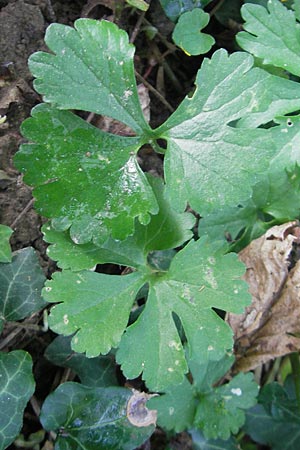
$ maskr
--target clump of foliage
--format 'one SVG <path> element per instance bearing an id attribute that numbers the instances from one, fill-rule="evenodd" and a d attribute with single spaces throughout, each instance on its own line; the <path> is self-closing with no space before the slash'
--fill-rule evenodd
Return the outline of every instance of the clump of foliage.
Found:
<path id="1" fill-rule="evenodd" d="M 80 19 L 71 27 L 52 23 L 47 31 L 45 41 L 51 53 L 39 52 L 31 56 L 29 66 L 35 78 L 34 87 L 43 97 L 45 103 L 33 108 L 32 117 L 23 122 L 22 131 L 27 140 L 15 157 L 15 166 L 25 174 L 25 181 L 33 187 L 37 212 L 51 220 L 42 228 L 51 256 L 61 269 L 44 285 L 43 300 L 54 304 L 49 315 L 49 326 L 54 332 L 67 337 L 55 350 L 49 348 L 47 357 L 60 365 L 72 367 L 82 383 L 65 383 L 47 398 L 42 409 L 41 420 L 45 429 L 58 432 L 56 448 L 132 449 L 144 442 L 154 431 L 154 409 L 158 414 L 158 424 L 169 430 L 201 430 L 204 441 L 223 439 L 229 449 L 246 416 L 244 411 L 255 405 L 258 389 L 251 374 L 238 374 L 226 384 L 218 384 L 234 362 L 232 331 L 220 312 L 241 313 L 251 301 L 247 285 L 242 278 L 245 269 L 236 252 L 271 226 L 299 217 L 299 126 L 300 92 L 299 83 L 288 78 L 287 72 L 300 77 L 300 65 L 286 55 L 286 50 L 299 56 L 298 15 L 275 0 L 269 0 L 268 7 L 246 4 L 241 11 L 246 23 L 236 40 L 245 51 L 229 54 L 221 48 L 202 63 L 197 75 L 195 90 L 159 128 L 153 130 L 144 118 L 138 96 L 133 64 L 134 48 L 125 32 L 111 22 Z M 101 131 L 69 110 L 81 110 L 108 116 L 129 126 L 134 136 L 119 136 Z M 137 160 L 138 150 L 148 143 L 159 153 L 164 154 L 164 181 L 142 171 Z M 160 394 L 146 402 L 149 397 L 135 397 L 127 388 L 116 387 L 117 382 L 110 374 L 114 357 L 128 381 L 141 376 L 149 391 Z M 127 267 L 123 276 L 95 272 L 95 266 L 106 262 Z M 5 268 L 13 274 L 13 264 L 20 264 L 18 256 L 9 264 L 7 244 L 3 249 Z M 7 311 L 9 303 L 4 302 L 5 308 L 0 320 L 20 320 L 21 316 Z M 127 406 L 134 401 L 146 420 L 131 416 Z M 189 210 L 201 215 L 198 240 L 195 232 L 195 217 Z M 288 40 L 277 25 L 281 21 L 288 31 Z M 265 29 L 271 30 L 277 41 L 276 48 Z M 161 138 L 168 144 L 166 149 L 159 147 Z M 276 76 L 270 66 L 282 69 Z M 275 387 L 273 396 L 284 397 Z M 4 275 L 6 279 L 16 281 L 13 275 Z M 2 228 L 6 241 L 10 232 Z M 270 403 L 262 396 L 262 407 Z M 270 443 L 265 436 L 257 442 Z M 37 300 L 33 310 L 42 306 Z M 75 358 L 67 362 L 73 350 Z M 4 371 L 9 363 L 4 359 Z"/>

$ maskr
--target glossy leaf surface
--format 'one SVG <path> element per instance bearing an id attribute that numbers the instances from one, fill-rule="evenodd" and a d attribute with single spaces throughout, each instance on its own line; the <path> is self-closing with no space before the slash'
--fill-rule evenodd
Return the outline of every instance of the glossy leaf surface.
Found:
<path id="1" fill-rule="evenodd" d="M 200 9 L 194 9 L 191 11 L 186 12 L 180 16 L 172 35 L 174 41 L 183 51 L 189 55 L 195 55 L 204 54 L 208 52 L 215 42 L 214 38 L 207 34 L 201 32 L 202 29 L 206 27 L 209 21 L 209 14 Z"/>
<path id="2" fill-rule="evenodd" d="M 97 357 L 100 353 L 105 354 L 113 347 L 117 346 L 126 327 L 133 302 L 138 291 L 144 283 L 143 275 L 136 272 L 125 276 L 108 275 L 87 271 L 76 272 L 64 271 L 55 273 L 52 281 L 47 282 L 44 291 L 44 298 L 50 302 L 61 302 L 52 308 L 49 320 L 49 324 L 52 330 L 59 334 L 68 335 L 76 333 L 72 340 L 72 346 L 73 350 L 80 353 L 85 352 L 87 357 Z"/>
<path id="3" fill-rule="evenodd" d="M 60 24 L 53 24 L 48 27 L 45 38 L 46 44 L 53 53 L 37 52 L 30 57 L 29 66 L 32 73 L 36 78 L 34 86 L 37 91 L 43 95 L 44 101 L 53 104 L 60 109 L 73 109 L 89 111 L 111 117 L 124 123 L 138 133 L 149 130 L 149 126 L 145 121 L 139 102 L 135 80 L 133 62 L 134 46 L 128 42 L 128 35 L 114 24 L 104 20 L 79 19 L 75 23 L 73 28 Z"/>
<path id="4" fill-rule="evenodd" d="M 144 310 L 135 323 L 127 328 L 126 332 L 121 341 L 120 347 L 117 353 L 117 360 L 122 366 L 122 370 L 127 378 L 134 378 L 143 372 L 143 378 L 151 390 L 162 391 L 170 385 L 182 383 L 184 374 L 188 369 L 181 340 L 174 321 L 174 314 L 178 317 L 183 327 L 187 340 L 191 359 L 197 358 L 203 361 L 220 358 L 226 350 L 232 348 L 232 333 L 230 329 L 225 323 L 211 308 L 216 308 L 233 311 L 242 311 L 250 299 L 246 285 L 240 278 L 245 270 L 234 254 L 224 255 L 224 249 L 212 244 L 204 238 L 196 242 L 192 241 L 173 258 L 168 273 L 154 272 L 148 279 L 150 287 L 148 299 Z"/>
<path id="5" fill-rule="evenodd" d="M 2 264 L 0 274 L 0 332 L 5 321 L 15 321 L 23 319 L 33 313 L 46 306 L 46 302 L 41 298 L 41 291 L 46 279 L 40 266 L 38 258 L 32 247 L 28 247 L 13 253 L 13 261 L 9 264 Z"/>
<path id="6" fill-rule="evenodd" d="M 149 183 L 153 190 L 159 209 L 158 214 L 151 216 L 149 224 L 143 226 L 136 220 L 134 235 L 129 237 L 123 241 L 117 241 L 110 238 L 100 246 L 90 243 L 80 245 L 76 245 L 69 236 L 69 232 L 59 232 L 55 230 L 48 224 L 43 228 L 44 235 L 46 241 L 53 244 L 48 248 L 48 253 L 51 258 L 58 261 L 58 266 L 64 269 L 68 268 L 75 270 L 92 269 L 96 264 L 105 263 L 113 263 L 137 268 L 141 266 L 145 266 L 148 253 L 155 250 L 163 250 L 181 245 L 192 237 L 191 229 L 194 225 L 195 219 L 193 215 L 189 213 L 178 213 L 172 209 L 165 196 L 164 188 L 162 180 L 151 177 L 147 177 Z"/>
<path id="7" fill-rule="evenodd" d="M 276 116 L 300 108 L 300 92 L 298 84 L 272 75 L 258 68 L 253 68 L 253 57 L 244 53 L 238 52 L 228 56 L 225 50 L 217 50 L 210 60 L 205 59 L 198 73 L 196 83 L 197 88 L 192 97 L 187 97 L 169 119 L 157 130 L 157 134 L 168 140 L 168 147 L 165 160 L 166 187 L 173 206 L 181 210 L 185 208 L 186 202 L 195 210 L 204 215 L 213 210 L 226 206 L 235 206 L 251 195 L 251 186 L 257 182 L 268 167 L 272 159 L 279 151 L 272 139 L 272 131 L 268 129 L 255 129 L 258 125 L 271 121 Z"/>
<path id="8" fill-rule="evenodd" d="M 148 221 L 147 212 L 156 213 L 158 209 L 154 195 L 145 176 L 138 165 L 135 154 L 139 147 L 139 140 L 135 138 L 126 138 L 102 132 L 73 114 L 69 112 L 57 110 L 46 105 L 40 105 L 32 111 L 32 117 L 23 123 L 23 134 L 35 144 L 25 144 L 15 158 L 15 163 L 20 170 L 24 172 L 26 182 L 35 187 L 34 194 L 37 200 L 36 206 L 41 215 L 52 218 L 57 229 L 70 229 L 72 239 L 77 243 L 83 244 L 91 240 L 104 242 L 110 233 L 117 239 L 122 239 L 133 233 L 135 217 L 139 217 L 141 221 Z"/>
<path id="9" fill-rule="evenodd" d="M 73 370 L 78 376 L 82 384 L 92 387 L 106 387 L 115 385 L 119 385 L 116 378 L 116 373 L 114 360 L 112 356 L 102 356 L 94 358 L 88 358 L 83 354 L 73 352 L 71 348 L 71 337 L 57 336 L 47 348 L 44 355 L 49 361 L 58 366 L 67 367 Z"/>
<path id="10" fill-rule="evenodd" d="M 0 224 L 0 263 L 7 263 L 11 262 L 12 257 L 10 243 L 9 244 L 9 239 L 13 231 L 10 227 Z"/>
<path id="11" fill-rule="evenodd" d="M 26 405 L 33 393 L 35 388 L 35 384 L 32 372 L 32 361 L 30 355 L 26 352 L 21 350 L 17 350 L 9 353 L 0 353 L 0 448 L 4 449 L 12 443 L 20 431 L 23 421 L 23 413 Z"/>
<path id="12" fill-rule="evenodd" d="M 55 446 L 55 450 L 74 450 L 79 448 L 83 450 L 117 450 L 121 448 L 125 450 L 133 450 L 144 442 L 154 432 L 154 425 L 139 427 L 132 424 L 127 416 L 127 409 L 128 403 L 133 394 L 129 389 L 113 387 L 109 388 L 93 388 L 70 382 L 63 384 L 48 396 L 42 408 L 41 417 L 41 423 L 46 430 L 56 430 L 58 434 Z"/>
<path id="13" fill-rule="evenodd" d="M 300 75 L 300 24 L 296 21 L 295 12 L 286 8 L 279 0 L 269 0 L 267 4 L 267 9 L 261 5 L 247 4 L 242 7 L 241 12 L 242 16 L 245 21 L 243 25 L 244 31 L 237 34 L 237 42 L 242 48 L 263 60 L 264 64 L 268 64 L 285 69 L 295 75 Z"/>

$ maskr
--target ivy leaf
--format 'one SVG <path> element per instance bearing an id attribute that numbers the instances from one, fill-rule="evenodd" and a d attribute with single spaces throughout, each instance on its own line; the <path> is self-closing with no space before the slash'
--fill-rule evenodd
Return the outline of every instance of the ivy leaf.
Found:
<path id="1" fill-rule="evenodd" d="M 57 110 L 46 105 L 40 105 L 32 111 L 32 117 L 23 123 L 22 130 L 26 138 L 36 143 L 23 145 L 15 159 L 16 166 L 25 173 L 26 182 L 35 187 L 34 194 L 37 200 L 36 205 L 38 211 L 44 216 L 54 219 L 52 223 L 59 230 L 64 230 L 70 227 L 71 236 L 74 241 L 81 244 L 91 241 L 104 242 L 110 232 L 115 239 L 122 239 L 133 233 L 135 217 L 139 217 L 141 222 L 148 221 L 148 212 L 157 213 L 158 209 L 154 195 L 145 176 L 139 167 L 135 155 L 140 145 L 138 138 L 126 138 L 102 132 L 70 112 Z"/>
<path id="2" fill-rule="evenodd" d="M 1 381 L 0 386 L 0 448 L 5 449 L 11 444 L 19 433 L 22 426 L 23 415 L 26 405 L 33 393 L 35 388 L 35 384 L 32 372 L 32 361 L 30 355 L 26 352 L 21 350 L 17 350 L 9 353 L 0 353 L 0 377 Z"/>
<path id="3" fill-rule="evenodd" d="M 207 53 L 215 43 L 215 41 L 213 37 L 200 31 L 208 25 L 210 18 L 209 14 L 198 8 L 196 8 L 191 11 L 186 12 L 180 16 L 173 32 L 172 38 L 176 45 L 180 47 L 183 51 L 189 55 L 198 55 Z"/>
<path id="4" fill-rule="evenodd" d="M 298 450 L 300 443 L 300 424 L 299 407 L 296 398 L 289 398 L 285 388 L 276 383 L 270 383 L 262 388 L 259 397 L 259 404 L 255 406 L 247 412 L 247 420 L 244 428 L 247 434 L 249 434 L 253 440 L 262 444 L 269 446 L 274 450 L 280 450 L 283 448 L 291 450 Z"/>
<path id="5" fill-rule="evenodd" d="M 148 176 L 148 181 L 154 192 L 159 208 L 158 214 L 151 216 L 149 224 L 145 226 L 136 221 L 134 235 L 129 237 L 123 241 L 117 241 L 110 238 L 99 247 L 91 243 L 79 245 L 74 244 L 68 232 L 59 232 L 54 230 L 48 223 L 43 229 L 46 242 L 53 243 L 48 249 L 48 253 L 50 257 L 58 262 L 59 267 L 64 269 L 81 270 L 93 268 L 96 264 L 105 263 L 111 263 L 138 268 L 147 264 L 147 254 L 156 250 L 163 250 L 176 247 L 189 240 L 192 236 L 191 228 L 193 227 L 195 220 L 194 216 L 189 213 L 178 213 L 172 209 L 169 203 L 165 197 L 165 192 L 162 180 Z"/>
<path id="6" fill-rule="evenodd" d="M 5 321 L 15 321 L 23 319 L 33 313 L 46 306 L 45 302 L 41 296 L 41 291 L 45 281 L 45 277 L 39 263 L 38 258 L 33 249 L 30 247 L 19 250 L 13 253 L 13 261 L 9 264 L 2 264 L 0 275 L 0 332 Z"/>
<path id="7" fill-rule="evenodd" d="M 46 300 L 50 302 L 61 302 L 52 308 L 49 320 L 49 324 L 52 330 L 59 334 L 68 335 L 76 333 L 72 340 L 72 349 L 78 353 L 86 352 L 86 357 L 97 357 L 100 353 L 105 354 L 113 347 L 117 346 L 126 327 L 133 302 L 137 293 L 144 283 L 143 274 L 136 272 L 125 276 L 109 275 L 86 271 L 76 272 L 65 271 L 54 273 L 52 281 L 47 282 L 43 293 Z"/>
<path id="8" fill-rule="evenodd" d="M 193 9 L 198 8 L 203 8 L 213 0 L 160 0 L 160 3 L 165 13 L 169 19 L 175 22 L 179 17 L 187 11 L 195 10 Z"/>
<path id="9" fill-rule="evenodd" d="M 267 9 L 261 5 L 247 4 L 242 6 L 241 11 L 242 16 L 245 21 L 243 25 L 244 31 L 237 34 L 237 42 L 242 48 L 260 58 L 263 59 L 264 64 L 270 64 L 284 69 L 295 75 L 300 75 L 300 25 L 296 22 L 295 12 L 286 8 L 279 0 L 269 0 L 267 4 Z"/>
<path id="10" fill-rule="evenodd" d="M 82 384 L 92 387 L 107 387 L 115 385 L 119 385 L 116 378 L 114 359 L 110 356 L 102 356 L 94 358 L 87 358 L 85 355 L 73 352 L 71 348 L 71 337 L 57 336 L 47 348 L 44 355 L 49 361 L 58 366 L 67 367 L 73 370 L 78 376 Z"/>
<path id="11" fill-rule="evenodd" d="M 74 24 L 75 29 L 61 24 L 51 24 L 47 29 L 45 39 L 46 44 L 53 53 L 38 52 L 32 55 L 29 60 L 29 68 L 35 77 L 34 88 L 42 95 L 45 102 L 51 103 L 60 109 L 73 109 L 89 111 L 111 117 L 124 123 L 138 133 L 149 132 L 149 127 L 144 118 L 138 97 L 133 64 L 134 46 L 128 42 L 128 35 L 114 24 L 104 20 L 78 19 Z"/>
<path id="12" fill-rule="evenodd" d="M 156 132 L 169 142 L 165 160 L 165 170 L 167 190 L 172 206 L 182 211 L 188 201 L 193 209 L 204 215 L 221 207 L 235 206 L 251 195 L 251 188 L 265 172 L 278 149 L 272 140 L 270 129 L 255 129 L 255 127 L 273 120 L 274 116 L 287 113 L 300 107 L 299 84 L 272 75 L 259 68 L 253 68 L 253 58 L 245 53 L 237 52 L 229 56 L 222 49 L 214 53 L 211 60 L 205 59 L 198 73 L 196 82 L 197 88 L 193 96 L 186 98 L 171 116 Z M 216 180 L 218 180 L 218 189 L 216 189 Z"/>
<path id="13" fill-rule="evenodd" d="M 226 440 L 230 438 L 231 433 L 236 434 L 245 421 L 245 414 L 244 410 L 248 409 L 256 403 L 256 399 L 258 392 L 258 385 L 254 382 L 252 373 L 238 373 L 229 383 L 214 389 L 201 398 L 195 417 L 195 426 L 201 428 L 205 437 L 209 439 L 213 439 L 220 438 Z"/>
<path id="14" fill-rule="evenodd" d="M 235 254 L 224 255 L 224 249 L 204 238 L 196 242 L 192 241 L 174 257 L 167 273 L 154 272 L 148 276 L 149 286 L 149 296 L 144 309 L 137 321 L 127 328 L 126 332 L 123 336 L 117 354 L 117 361 L 122 365 L 122 369 L 126 377 L 130 379 L 139 376 L 143 371 L 143 378 L 152 391 L 164 391 L 169 385 L 181 383 L 188 369 L 181 341 L 174 320 L 174 315 L 178 317 L 182 325 L 187 339 L 190 359 L 210 360 L 220 359 L 225 350 L 232 348 L 232 332 L 222 319 L 212 309 L 213 307 L 225 310 L 241 311 L 250 300 L 246 283 L 240 279 L 244 271 L 243 266 L 238 260 Z M 138 348 L 135 342 L 139 342 Z"/>
<path id="15" fill-rule="evenodd" d="M 60 385 L 54 392 L 48 396 L 43 405 L 40 418 L 42 424 L 45 429 L 58 432 L 55 448 L 59 450 L 68 450 L 79 448 L 86 450 L 96 449 L 100 450 L 117 450 L 121 448 L 125 450 L 133 450 L 150 437 L 154 430 L 154 415 L 141 404 L 134 404 L 135 396 L 130 390 L 118 387 L 104 388 L 92 388 L 71 382 Z M 143 415 L 149 416 L 149 424 L 145 426 L 141 425 L 135 426 L 136 421 L 143 419 Z"/>
<path id="16" fill-rule="evenodd" d="M 7 263 L 11 262 L 12 257 L 10 243 L 9 244 L 9 239 L 13 231 L 10 227 L 0 224 L 0 263 Z"/>

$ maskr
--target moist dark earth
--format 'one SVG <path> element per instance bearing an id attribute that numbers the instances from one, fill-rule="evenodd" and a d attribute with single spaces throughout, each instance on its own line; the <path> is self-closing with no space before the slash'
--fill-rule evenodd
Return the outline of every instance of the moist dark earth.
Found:
<path id="1" fill-rule="evenodd" d="M 42 267 L 48 279 L 56 269 L 55 263 L 46 256 L 46 245 L 42 239 L 40 228 L 46 220 L 35 213 L 31 189 L 23 183 L 22 176 L 13 166 L 13 157 L 23 140 L 20 130 L 20 125 L 30 114 L 31 109 L 43 99 L 33 90 L 32 77 L 27 66 L 28 57 L 34 52 L 46 49 L 43 39 L 46 28 L 50 23 L 57 22 L 70 25 L 78 18 L 83 17 L 114 20 L 118 25 L 127 30 L 137 48 L 135 63 L 137 71 L 160 93 L 162 98 L 150 91 L 151 103 L 151 124 L 155 127 L 164 121 L 177 106 L 181 100 L 192 88 L 196 72 L 201 63 L 201 58 L 190 58 L 175 49 L 171 39 L 173 24 L 166 18 L 157 1 L 151 2 L 150 8 L 145 17 L 160 33 L 155 41 L 147 41 L 144 34 L 136 27 L 141 13 L 127 6 L 121 9 L 121 13 L 114 17 L 114 0 L 90 0 L 59 1 L 51 0 L 0 0 L 0 116 L 6 116 L 6 122 L 0 125 L 0 222 L 13 228 L 14 232 L 11 239 L 12 250 L 17 250 L 31 245 L 37 252 Z M 63 381 L 71 380 L 75 377 L 68 371 L 51 365 L 43 356 L 44 350 L 55 336 L 50 331 L 46 333 L 23 329 L 14 330 L 11 325 L 7 324 L 1 337 L 0 348 L 3 352 L 21 348 L 29 351 L 34 361 L 34 374 L 37 386 L 34 397 L 25 411 L 23 433 L 26 441 L 30 435 L 42 429 L 38 418 L 39 410 L 46 396 Z M 192 445 L 189 436 L 185 433 L 169 438 L 159 428 L 149 441 L 140 448 L 147 449 L 162 449 L 166 448 L 179 449 L 191 449 Z M 143 170 L 162 173 L 162 161 L 150 148 L 142 150 L 139 159 Z M 53 449 L 53 443 L 46 433 L 35 448 L 27 442 L 11 445 L 9 449 L 26 447 L 48 450 Z M 222 46 L 230 49 L 233 39 L 233 33 L 216 28 L 219 39 L 223 39 Z M 36 314 L 30 321 L 37 324 L 42 322 L 41 314 Z"/>

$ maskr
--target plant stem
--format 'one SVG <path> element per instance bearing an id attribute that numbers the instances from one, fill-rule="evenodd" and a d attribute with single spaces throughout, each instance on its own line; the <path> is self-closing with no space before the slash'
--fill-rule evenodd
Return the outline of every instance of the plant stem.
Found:
<path id="1" fill-rule="evenodd" d="M 294 352 L 289 355 L 292 369 L 292 374 L 295 386 L 296 397 L 298 405 L 299 411 L 300 409 L 300 367 L 299 354 L 298 352 Z"/>

